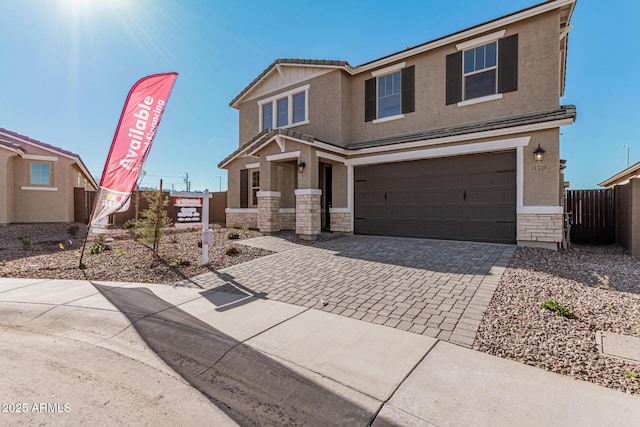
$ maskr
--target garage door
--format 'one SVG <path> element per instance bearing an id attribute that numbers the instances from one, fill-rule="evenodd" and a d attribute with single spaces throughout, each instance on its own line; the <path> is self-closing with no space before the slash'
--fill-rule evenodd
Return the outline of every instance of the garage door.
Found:
<path id="1" fill-rule="evenodd" d="M 508 151 L 374 165 L 356 167 L 354 196 L 355 208 L 355 233 L 360 234 L 479 241 L 485 242 L 516 243 L 516 151 Z"/>

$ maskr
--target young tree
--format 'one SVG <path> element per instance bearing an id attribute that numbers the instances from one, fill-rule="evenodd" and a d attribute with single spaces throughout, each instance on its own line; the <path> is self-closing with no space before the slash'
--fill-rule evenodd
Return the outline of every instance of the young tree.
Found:
<path id="1" fill-rule="evenodd" d="M 143 211 L 137 225 L 137 235 L 142 242 L 152 247 L 154 251 L 154 257 L 158 257 L 160 239 L 162 235 L 162 228 L 172 226 L 172 221 L 167 214 L 167 207 L 169 204 L 169 198 L 166 196 L 163 197 L 161 191 L 144 191 L 144 196 L 147 200 L 149 204 L 148 208 Z"/>

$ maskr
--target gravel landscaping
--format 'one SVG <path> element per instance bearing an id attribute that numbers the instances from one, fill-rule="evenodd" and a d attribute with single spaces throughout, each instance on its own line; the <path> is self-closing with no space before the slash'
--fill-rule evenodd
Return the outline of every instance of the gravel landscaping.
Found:
<path id="1" fill-rule="evenodd" d="M 601 355 L 596 344 L 596 332 L 603 331 L 640 338 L 640 258 L 632 257 L 618 246 L 575 246 L 571 250 L 555 252 L 542 249 L 517 248 L 511 263 L 505 271 L 479 328 L 474 349 L 629 393 L 640 394 L 640 364 Z M 90 254 L 90 247 L 98 241 L 95 235 L 90 236 L 84 258 L 88 267 L 82 271 L 78 267 L 80 251 L 86 228 L 80 224 L 77 236 L 73 238 L 69 232 L 70 224 L 16 224 L 0 227 L 0 277 L 13 277 L 144 282 L 171 284 L 210 271 L 245 262 L 272 253 L 264 249 L 237 244 L 238 240 L 228 240 L 228 231 L 224 228 L 214 231 L 214 244 L 209 247 L 209 264 L 200 266 L 200 231 L 167 229 L 160 246 L 160 257 L 153 258 L 151 249 L 133 238 L 128 231 L 121 229 L 108 230 L 108 250 L 98 254 Z M 566 307 L 575 318 L 564 317 L 541 306 L 548 302 L 556 302 Z M 237 229 L 240 240 L 261 236 L 260 232 Z M 286 238 L 297 243 L 310 244 L 291 235 Z"/>
<path id="2" fill-rule="evenodd" d="M 209 247 L 209 264 L 201 266 L 201 230 L 190 230 L 166 229 L 160 243 L 159 257 L 154 258 L 151 249 L 133 238 L 131 233 L 123 229 L 109 229 L 107 235 L 107 250 L 98 254 L 91 254 L 90 247 L 97 242 L 97 236 L 92 234 L 88 239 L 83 259 L 87 264 L 84 270 L 79 270 L 80 253 L 87 228 L 82 224 L 77 224 L 79 228 L 76 238 L 72 238 L 68 230 L 71 224 L 13 224 L 0 227 L 0 277 L 12 277 L 93 280 L 161 283 L 168 284 L 204 273 L 248 261 L 272 253 L 266 250 L 235 244 L 238 240 L 228 240 L 228 230 L 222 228 L 214 232 L 214 242 Z M 237 230 L 240 240 L 262 236 L 260 232 L 249 230 Z"/>
<path id="3" fill-rule="evenodd" d="M 629 256 L 619 247 L 598 247 L 578 246 L 568 251 L 555 252 L 542 249 L 518 248 L 497 289 L 480 326 L 474 349 L 521 362 L 561 374 L 588 381 L 632 394 L 640 394 L 640 363 L 633 363 L 600 354 L 594 338 L 598 330 L 640 338 L 640 259 Z M 546 301 L 554 301 L 569 307 L 576 319 L 567 318 L 541 307 Z"/>

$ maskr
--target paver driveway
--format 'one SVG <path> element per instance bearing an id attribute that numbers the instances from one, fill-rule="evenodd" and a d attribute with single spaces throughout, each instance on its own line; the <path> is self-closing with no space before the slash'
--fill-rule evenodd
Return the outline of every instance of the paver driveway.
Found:
<path id="1" fill-rule="evenodd" d="M 208 273 L 177 283 L 183 286 L 198 286 L 206 289 L 217 288 L 224 291 L 242 293 L 304 306 L 437 338 L 470 347 L 473 343 L 479 325 L 503 272 L 514 252 L 515 246 L 510 245 L 366 236 L 348 236 L 315 244 L 311 246 L 295 245 L 273 235 L 242 241 L 243 244 L 274 250 L 278 253 L 214 272 Z"/>

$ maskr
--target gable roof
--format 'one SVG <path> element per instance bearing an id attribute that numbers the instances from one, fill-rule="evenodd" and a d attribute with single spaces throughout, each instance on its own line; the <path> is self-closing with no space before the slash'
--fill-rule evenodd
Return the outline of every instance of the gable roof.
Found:
<path id="1" fill-rule="evenodd" d="M 562 52 L 561 77 L 561 93 L 564 88 L 568 32 L 571 28 L 569 24 L 576 0 L 548 0 L 538 4 L 468 28 L 388 55 L 354 67 L 345 61 L 329 60 L 289 59 L 278 59 L 270 65 L 232 100 L 229 105 L 234 108 L 238 108 L 241 100 L 257 85 L 281 66 L 312 66 L 326 68 L 342 69 L 350 74 L 354 75 L 397 62 L 412 56 L 482 34 L 531 17 L 557 9 L 562 9 L 561 26 L 564 30 L 564 36 L 561 47 Z"/>
<path id="2" fill-rule="evenodd" d="M 72 152 L 43 142 L 18 133 L 0 127 L 0 137 L 6 135 L 18 140 L 21 143 L 17 143 L 10 141 L 4 141 L 0 140 L 0 144 L 20 151 L 23 154 L 28 154 L 28 147 L 29 145 L 40 148 L 73 160 L 78 166 L 93 186 L 98 190 L 98 185 L 95 180 L 89 172 L 88 169 L 81 159 L 79 155 Z"/>
<path id="3" fill-rule="evenodd" d="M 626 183 L 629 179 L 634 178 L 640 176 L 640 162 L 639 162 L 625 169 L 597 185 L 608 188 L 619 184 Z"/>

